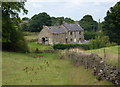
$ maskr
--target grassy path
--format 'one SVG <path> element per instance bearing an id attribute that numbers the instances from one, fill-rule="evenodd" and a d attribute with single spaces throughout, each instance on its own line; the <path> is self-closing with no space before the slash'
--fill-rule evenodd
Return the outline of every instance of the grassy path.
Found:
<path id="1" fill-rule="evenodd" d="M 11 53 L 13 52 L 3 52 L 3 72 L 2 70 L 3 76 L 3 85 L 97 85 L 109 85 L 112 83 L 105 81 L 95 82 L 95 77 L 91 74 L 91 70 L 86 70 L 82 67 L 77 67 L 73 66 L 69 60 L 61 60 L 57 59 L 57 54 L 48 53 L 36 54 L 44 57 L 39 58 L 35 58 L 30 55 L 32 54 Z M 48 64 L 46 63 L 47 61 L 48 63 Z M 35 53 L 34 55 L 36 55 Z"/>

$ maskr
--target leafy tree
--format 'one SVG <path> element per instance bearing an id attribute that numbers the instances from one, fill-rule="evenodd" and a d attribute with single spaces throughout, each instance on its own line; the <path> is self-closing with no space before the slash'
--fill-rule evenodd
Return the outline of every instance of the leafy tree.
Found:
<path id="1" fill-rule="evenodd" d="M 97 31 L 98 23 L 95 21 L 93 19 L 91 15 L 85 15 L 79 22 L 79 23 L 81 26 L 82 27 L 86 30 L 84 31 L 92 31 L 96 32 Z"/>
<path id="2" fill-rule="evenodd" d="M 19 26 L 20 20 L 18 13 L 21 12 L 22 9 L 23 11 L 26 15 L 28 11 L 24 8 L 25 3 L 23 2 L 3 2 L 2 5 L 2 41 L 3 45 L 1 46 L 3 46 L 3 50 L 9 50 L 16 51 L 20 51 L 24 52 L 27 51 L 27 46 L 24 39 L 22 34 L 19 30 Z"/>
<path id="3" fill-rule="evenodd" d="M 115 42 L 119 44 L 120 44 L 120 28 L 119 30 L 120 26 L 120 1 L 116 3 L 115 6 L 111 7 L 109 11 L 108 9 L 107 16 L 104 18 L 105 20 L 103 24 L 103 31 L 108 37 L 109 35 L 109 38 L 111 42 Z"/>
<path id="4" fill-rule="evenodd" d="M 54 18 L 56 17 L 51 17 L 52 22 L 52 26 L 57 26 L 63 24 L 64 20 L 64 17 L 60 17 Z"/>
<path id="5" fill-rule="evenodd" d="M 64 23 L 75 23 L 73 22 L 75 21 L 70 18 L 58 17 L 51 17 L 52 22 L 52 26 L 56 26 L 60 25 Z"/>
<path id="6" fill-rule="evenodd" d="M 66 18 L 63 20 L 67 23 L 75 23 L 73 22 L 75 21 L 70 18 Z"/>
<path id="7" fill-rule="evenodd" d="M 29 20 L 29 18 L 27 17 L 22 18 L 23 22 L 25 20 Z"/>
<path id="8" fill-rule="evenodd" d="M 21 23 L 20 30 L 23 31 L 29 31 L 28 28 L 28 24 L 27 23 L 23 23 L 22 25 Z"/>
<path id="9" fill-rule="evenodd" d="M 44 13 L 39 13 L 38 15 L 34 15 L 31 19 L 29 26 L 29 31 L 33 32 L 37 32 L 42 30 L 41 29 L 43 28 L 43 25 L 50 26 L 51 24 L 51 19 L 49 15 L 47 13 L 43 12 Z"/>
<path id="10" fill-rule="evenodd" d="M 23 17 L 25 18 L 22 18 L 20 25 L 20 30 L 23 31 L 28 31 L 28 24 L 30 20 L 28 17 Z"/>

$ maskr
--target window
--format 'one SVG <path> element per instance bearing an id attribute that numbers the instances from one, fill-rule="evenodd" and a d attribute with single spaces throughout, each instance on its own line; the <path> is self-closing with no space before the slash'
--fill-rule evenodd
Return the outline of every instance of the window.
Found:
<path id="1" fill-rule="evenodd" d="M 73 40 L 71 39 L 70 39 L 71 41 Z"/>
<path id="2" fill-rule="evenodd" d="M 70 35 L 72 35 L 72 32 L 70 32 Z"/>
<path id="3" fill-rule="evenodd" d="M 79 31 L 80 36 L 81 35 L 81 31 Z"/>
<path id="4" fill-rule="evenodd" d="M 81 40 L 81 38 L 78 39 Z"/>
<path id="5" fill-rule="evenodd" d="M 66 42 L 67 44 L 68 40 L 66 37 Z"/>

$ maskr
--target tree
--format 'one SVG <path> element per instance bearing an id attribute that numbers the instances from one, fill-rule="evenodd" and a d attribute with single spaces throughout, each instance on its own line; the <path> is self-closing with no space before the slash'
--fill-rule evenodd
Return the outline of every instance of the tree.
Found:
<path id="1" fill-rule="evenodd" d="M 58 17 L 51 17 L 52 22 L 52 26 L 58 26 L 64 23 L 75 23 L 73 22 L 75 21 L 70 18 Z"/>
<path id="2" fill-rule="evenodd" d="M 75 23 L 73 22 L 75 21 L 70 18 L 66 18 L 63 20 L 67 23 Z"/>
<path id="3" fill-rule="evenodd" d="M 30 20 L 28 17 L 23 17 L 25 18 L 22 18 L 20 25 L 20 30 L 23 31 L 28 31 L 28 24 Z"/>
<path id="4" fill-rule="evenodd" d="M 27 23 L 23 23 L 22 25 L 21 23 L 20 30 L 23 31 L 29 31 L 28 28 L 28 24 Z"/>
<path id="5" fill-rule="evenodd" d="M 34 15 L 31 19 L 29 26 L 29 31 L 33 32 L 37 32 L 41 31 L 41 30 L 43 27 L 43 25 L 50 26 L 52 22 L 51 23 L 51 18 L 50 17 L 47 13 L 43 12 L 44 13 L 39 13 L 38 15 Z"/>
<path id="6" fill-rule="evenodd" d="M 22 34 L 19 30 L 19 26 L 20 20 L 18 13 L 21 12 L 22 9 L 23 11 L 26 15 L 28 11 L 24 8 L 25 3 L 23 2 L 11 2 L 13 3 L 9 2 L 3 2 L 2 5 L 2 46 L 3 50 L 7 50 L 18 51 L 24 52 L 28 50 L 27 47 L 26 43 L 25 42 L 24 38 Z"/>
<path id="7" fill-rule="evenodd" d="M 91 15 L 85 15 L 79 22 L 79 23 L 81 26 L 82 27 L 87 31 L 91 31 L 94 32 L 92 31 L 96 32 L 97 31 L 98 23 L 95 21 L 93 19 Z"/>
<path id="8" fill-rule="evenodd" d="M 105 35 L 109 36 L 109 38 L 111 42 L 115 42 L 119 44 L 120 44 L 120 28 L 119 30 L 120 26 L 120 1 L 116 3 L 115 6 L 111 7 L 110 10 L 107 11 L 107 15 L 104 19 L 106 20 L 103 22 L 103 31 Z"/>
<path id="9" fill-rule="evenodd" d="M 27 17 L 22 18 L 23 22 L 25 20 L 29 20 L 29 18 Z"/>

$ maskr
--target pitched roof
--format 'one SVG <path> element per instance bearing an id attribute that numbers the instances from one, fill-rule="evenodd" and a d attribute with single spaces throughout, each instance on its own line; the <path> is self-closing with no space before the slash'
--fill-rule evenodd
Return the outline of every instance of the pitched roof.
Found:
<path id="1" fill-rule="evenodd" d="M 69 31 L 80 31 L 84 29 L 78 24 L 66 24 L 66 23 L 62 25 Z"/>
<path id="2" fill-rule="evenodd" d="M 79 25 L 77 24 L 65 24 L 67 23 L 63 24 L 62 26 L 49 26 L 48 29 L 53 33 L 57 33 L 55 34 L 60 33 L 66 33 L 66 29 L 68 31 L 80 31 L 84 29 Z"/>
<path id="3" fill-rule="evenodd" d="M 66 31 L 64 30 L 66 30 L 64 27 L 60 26 L 51 26 L 49 27 L 48 27 L 52 33 L 66 33 Z"/>

